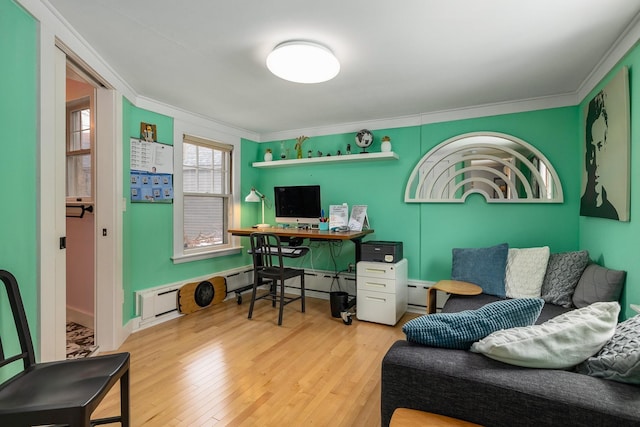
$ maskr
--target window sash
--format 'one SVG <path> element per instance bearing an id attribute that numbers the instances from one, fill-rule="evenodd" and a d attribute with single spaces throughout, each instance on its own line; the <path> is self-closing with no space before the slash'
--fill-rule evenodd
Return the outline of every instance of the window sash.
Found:
<path id="1" fill-rule="evenodd" d="M 68 123 L 67 130 L 66 153 L 66 195 L 68 200 L 79 201 L 93 201 L 93 174 L 94 168 L 92 118 L 91 99 L 87 97 L 67 104 L 67 119 Z"/>
<path id="2" fill-rule="evenodd" d="M 228 232 L 230 216 L 230 200 L 232 200 L 232 170 L 231 166 L 232 146 L 185 135 L 183 142 L 182 190 L 183 212 L 183 250 L 185 254 L 198 253 L 230 245 Z"/>

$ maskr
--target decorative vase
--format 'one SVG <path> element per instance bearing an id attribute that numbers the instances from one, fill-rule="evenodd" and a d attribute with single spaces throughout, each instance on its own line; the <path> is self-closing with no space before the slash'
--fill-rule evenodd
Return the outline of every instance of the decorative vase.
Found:
<path id="1" fill-rule="evenodd" d="M 386 140 L 381 142 L 381 151 L 384 152 L 389 152 L 392 150 L 392 146 L 390 141 Z"/>
<path id="2" fill-rule="evenodd" d="M 265 162 L 269 162 L 273 160 L 273 157 L 272 152 L 266 152 L 264 155 L 264 160 Z"/>

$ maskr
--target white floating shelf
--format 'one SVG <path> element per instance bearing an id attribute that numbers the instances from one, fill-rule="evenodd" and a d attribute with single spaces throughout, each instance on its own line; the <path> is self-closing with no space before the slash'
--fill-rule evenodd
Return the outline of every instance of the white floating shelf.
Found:
<path id="1" fill-rule="evenodd" d="M 398 154 L 393 152 L 376 152 L 372 153 L 364 153 L 345 155 L 336 155 L 328 156 L 297 159 L 277 160 L 266 162 L 253 162 L 251 166 L 258 168 L 269 168 L 284 167 L 299 166 L 314 163 L 326 163 L 349 162 L 370 161 L 393 160 L 399 159 Z"/>

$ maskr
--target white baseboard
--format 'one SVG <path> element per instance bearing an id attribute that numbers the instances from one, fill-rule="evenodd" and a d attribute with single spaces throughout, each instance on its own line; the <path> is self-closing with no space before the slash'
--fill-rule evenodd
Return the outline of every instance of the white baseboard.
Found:
<path id="1" fill-rule="evenodd" d="M 73 322 L 89 328 L 94 329 L 95 326 L 94 321 L 94 315 L 91 313 L 87 313 L 72 307 L 66 306 L 66 322 Z"/>

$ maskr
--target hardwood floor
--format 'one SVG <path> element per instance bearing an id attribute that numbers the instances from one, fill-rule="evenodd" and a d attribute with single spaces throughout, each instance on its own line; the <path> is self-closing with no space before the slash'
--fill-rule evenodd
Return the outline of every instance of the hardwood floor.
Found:
<path id="1" fill-rule="evenodd" d="M 380 367 L 383 356 L 394 341 L 405 338 L 401 330 L 403 323 L 417 315 L 408 312 L 395 327 L 353 320 L 353 325 L 344 325 L 341 319 L 331 318 L 329 301 L 306 297 L 306 313 L 300 313 L 300 304 L 295 302 L 285 307 L 283 326 L 277 326 L 277 310 L 266 300 L 257 301 L 252 320 L 247 319 L 249 303 L 238 305 L 231 300 L 133 334 L 127 340 L 119 350 L 131 352 L 131 402 L 132 426 L 333 426 L 380 426 Z M 112 415 L 118 411 L 119 398 L 116 390 L 105 399 L 94 415 Z"/>

